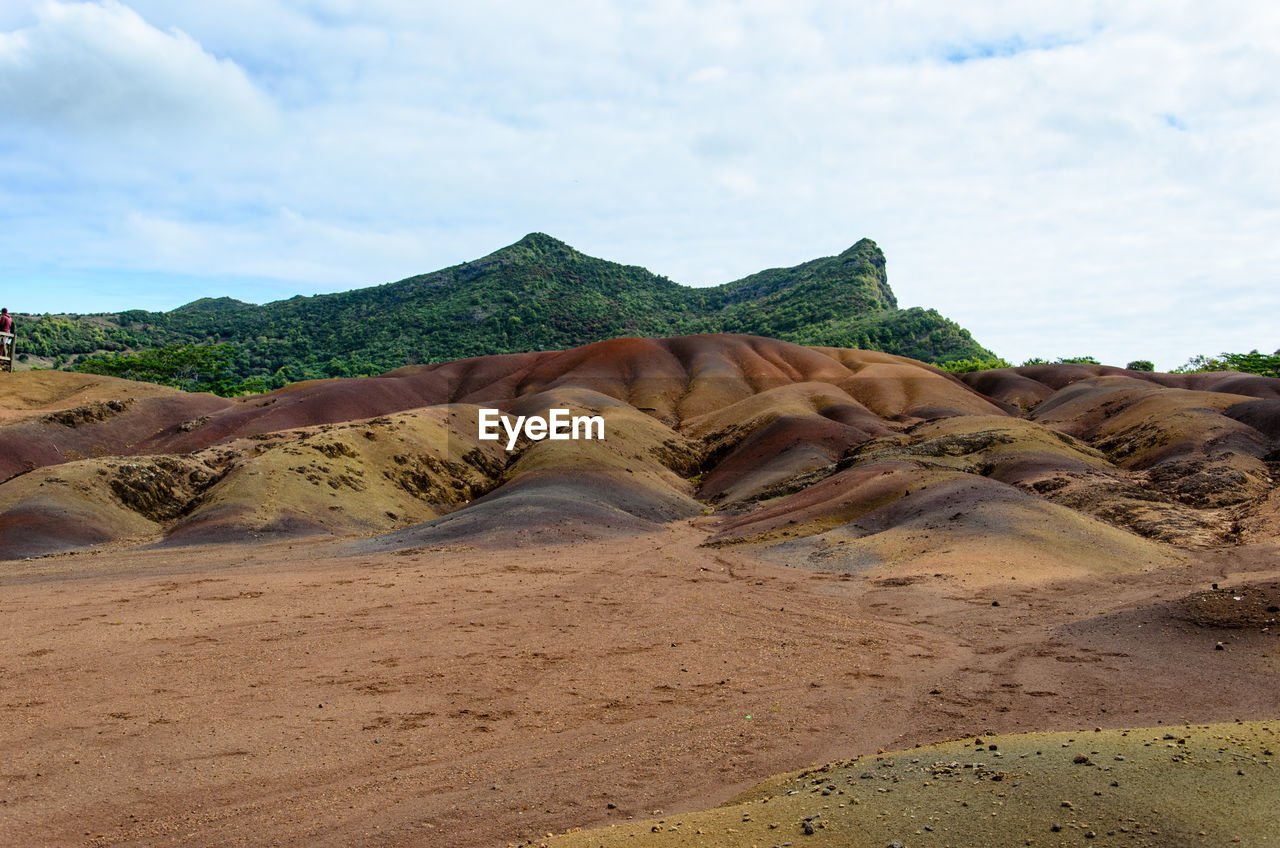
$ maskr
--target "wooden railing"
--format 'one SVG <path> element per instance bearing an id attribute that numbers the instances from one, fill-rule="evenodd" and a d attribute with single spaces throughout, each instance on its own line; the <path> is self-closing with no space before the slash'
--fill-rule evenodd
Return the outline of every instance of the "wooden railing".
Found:
<path id="1" fill-rule="evenodd" d="M 0 332 L 0 371 L 13 372 L 13 362 L 16 355 L 15 349 L 16 343 L 16 339 L 15 334 L 6 332 Z"/>

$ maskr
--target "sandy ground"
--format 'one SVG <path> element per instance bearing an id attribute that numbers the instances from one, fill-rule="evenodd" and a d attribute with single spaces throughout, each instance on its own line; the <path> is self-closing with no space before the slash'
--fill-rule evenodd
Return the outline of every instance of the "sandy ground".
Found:
<path id="1" fill-rule="evenodd" d="M 1274 845 L 1280 843 L 1280 813 L 1275 754 L 1280 745 L 1280 722 L 1234 722 L 1144 729 L 984 736 L 840 762 L 772 780 L 719 808 L 567 835 L 540 843 L 558 848 L 608 848 L 612 846 L 721 846 L 799 844 L 813 848 L 880 848 L 884 846 L 1078 846 L 1147 846 Z"/>
<path id="2" fill-rule="evenodd" d="M 774 774 L 974 734 L 1172 725 L 1280 717 L 1280 643 L 1266 611 L 1280 602 L 1280 550 L 1273 544 L 1191 555 L 1188 562 L 1126 575 L 1090 576 L 1029 585 L 970 561 L 928 576 L 896 576 L 883 570 L 839 575 L 769 564 L 738 550 L 701 548 L 711 521 L 699 518 L 628 539 L 501 551 L 449 548 L 354 557 L 333 541 L 146 551 L 104 550 L 6 564 L 0 578 L 0 843 L 7 845 L 507 845 L 570 829 L 631 823 L 719 804 Z"/>

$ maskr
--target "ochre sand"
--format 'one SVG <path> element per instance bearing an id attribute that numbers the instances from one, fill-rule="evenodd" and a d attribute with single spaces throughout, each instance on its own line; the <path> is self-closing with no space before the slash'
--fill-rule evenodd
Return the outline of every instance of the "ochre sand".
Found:
<path id="1" fill-rule="evenodd" d="M 728 846 L 786 844 L 879 848 L 886 845 L 955 846 L 1025 846 L 1125 845 L 1130 846 L 1273 845 L 1280 841 L 1280 806 L 1277 801 L 1274 749 L 1280 748 L 1280 722 L 1238 722 L 1136 730 L 994 735 L 854 759 L 773 779 L 716 810 L 627 824 L 542 842 L 560 848 L 579 846 Z"/>
<path id="2" fill-rule="evenodd" d="M 927 573 L 903 564 L 844 574 L 770 564 L 739 549 L 698 547 L 716 529 L 711 518 L 697 518 L 629 538 L 494 551 L 459 546 L 351 556 L 349 543 L 319 540 L 161 550 L 101 549 L 7 564 L 0 586 L 0 842 L 7 845 L 507 845 L 581 827 L 621 826 L 568 844 L 831 844 L 1015 844 L 1081 844 L 1090 829 L 1102 844 L 1265 844 L 1280 800 L 1269 725 L 1203 729 L 1200 724 L 1280 717 L 1280 644 L 1266 608 L 1280 603 L 1280 551 L 1271 543 L 1192 553 L 1184 561 L 1121 574 L 1066 573 L 1038 578 L 1015 568 L 1018 549 L 940 561 Z M 745 808 L 694 816 L 775 775 L 854 758 L 855 764 L 758 791 Z M 1115 762 L 1116 737 L 1095 729 L 1145 727 L 1128 740 L 1158 741 Z M 1147 832 L 1173 817 L 1183 826 L 1202 817 L 1205 825 L 1164 840 Z M 949 739 L 954 745 L 877 759 L 876 754 Z M 1018 741 L 1003 734 L 1069 730 L 1070 737 Z M 817 812 L 826 826 L 805 837 L 800 820 Z M 972 741 L 994 733 L 1001 759 Z M 921 769 L 955 761 L 961 770 L 936 776 Z"/>

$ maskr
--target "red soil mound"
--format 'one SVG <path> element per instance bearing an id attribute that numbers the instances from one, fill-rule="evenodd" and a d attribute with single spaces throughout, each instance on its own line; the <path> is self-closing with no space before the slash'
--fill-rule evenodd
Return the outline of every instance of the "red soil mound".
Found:
<path id="1" fill-rule="evenodd" d="M 1082 551 L 1094 537 L 1111 563 L 1128 550 L 1144 562 L 1156 557 L 1137 536 L 1184 545 L 1216 544 L 1238 533 L 1271 533 L 1280 420 L 1280 381 L 1235 374 L 1166 375 L 1087 365 L 1046 365 L 954 376 L 917 362 L 881 353 L 799 346 L 750 336 L 707 335 L 660 339 L 613 339 L 571 350 L 487 357 L 399 369 L 382 377 L 311 382 L 256 397 L 231 400 L 149 387 L 63 375 L 27 378 L 16 421 L 0 431 L 0 495 L 1 541 L 29 535 L 27 554 L 139 538 L 178 544 L 329 534 L 341 536 L 397 532 L 387 545 L 431 544 L 471 539 L 498 545 L 517 521 L 541 541 L 634 532 L 698 513 L 708 503 L 732 511 L 761 507 L 724 525 L 719 542 L 776 544 L 811 537 L 820 543 L 877 537 L 881 546 L 897 541 L 945 551 L 947 539 L 967 531 L 995 534 L 1033 522 L 1067 522 Z M 114 466 L 92 466 L 94 458 L 193 457 L 216 477 L 182 492 L 180 508 L 155 517 L 129 502 Z M 524 416 L 564 407 L 605 417 L 610 435 L 600 443 L 519 440 L 514 450 L 477 439 L 477 404 Z M 37 493 L 14 477 L 73 460 L 76 484 Z M 376 422 L 415 410 L 434 410 L 407 435 Z M 327 458 L 292 443 L 337 427 Z"/>

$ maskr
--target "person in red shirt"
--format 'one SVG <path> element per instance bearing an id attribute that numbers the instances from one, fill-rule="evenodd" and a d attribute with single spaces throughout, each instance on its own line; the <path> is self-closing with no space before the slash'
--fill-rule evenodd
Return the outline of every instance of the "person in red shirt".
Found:
<path id="1" fill-rule="evenodd" d="M 12 318 L 9 314 L 6 307 L 0 310 L 0 333 L 14 334 L 14 326 Z M 13 339 L 11 335 L 4 337 L 0 337 L 0 347 L 3 351 L 2 356 L 11 358 L 13 349 Z"/>

